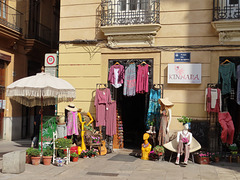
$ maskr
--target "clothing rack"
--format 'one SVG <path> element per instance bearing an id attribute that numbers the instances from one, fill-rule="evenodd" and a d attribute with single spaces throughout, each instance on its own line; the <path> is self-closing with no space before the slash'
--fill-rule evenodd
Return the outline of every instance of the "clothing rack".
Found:
<path id="1" fill-rule="evenodd" d="M 209 123 L 209 151 L 213 153 L 217 153 L 218 152 L 223 153 L 222 150 L 222 144 L 220 136 L 221 136 L 221 127 L 218 121 L 218 113 L 216 112 L 207 112 L 207 119 Z M 207 86 L 207 88 L 214 88 L 214 89 L 218 88 L 218 84 L 216 83 L 208 83 Z"/>

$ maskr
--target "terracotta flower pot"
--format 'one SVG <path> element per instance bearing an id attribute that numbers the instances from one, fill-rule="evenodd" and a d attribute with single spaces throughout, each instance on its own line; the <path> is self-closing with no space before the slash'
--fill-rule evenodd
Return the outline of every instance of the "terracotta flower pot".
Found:
<path id="1" fill-rule="evenodd" d="M 93 158 L 97 155 L 92 154 L 91 157 L 93 157 Z"/>
<path id="2" fill-rule="evenodd" d="M 26 155 L 26 163 L 28 164 L 32 164 L 31 157 L 32 156 Z"/>
<path id="3" fill-rule="evenodd" d="M 32 161 L 32 165 L 39 165 L 40 163 L 40 156 L 36 157 L 33 157 L 32 155 L 31 159 Z"/>
<path id="4" fill-rule="evenodd" d="M 218 163 L 220 159 L 219 157 L 215 157 L 215 162 Z"/>
<path id="5" fill-rule="evenodd" d="M 72 162 L 78 162 L 78 157 L 71 157 Z"/>
<path id="6" fill-rule="evenodd" d="M 50 165 L 51 164 L 52 156 L 43 156 L 43 164 L 46 165 Z"/>

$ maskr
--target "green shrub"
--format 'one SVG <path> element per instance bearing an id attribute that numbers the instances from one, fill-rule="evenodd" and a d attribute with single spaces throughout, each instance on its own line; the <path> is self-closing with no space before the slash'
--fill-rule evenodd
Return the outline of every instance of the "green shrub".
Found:
<path id="1" fill-rule="evenodd" d="M 31 154 L 30 152 L 30 156 L 36 157 L 40 156 L 40 151 L 37 149 L 32 149 Z"/>
<path id="2" fill-rule="evenodd" d="M 51 149 L 52 148 L 48 146 L 46 149 L 46 150 L 43 151 L 43 156 L 52 156 L 53 154 L 53 150 Z"/>
<path id="3" fill-rule="evenodd" d="M 27 155 L 30 155 L 32 151 L 32 150 L 35 148 L 31 147 L 27 149 L 26 152 Z"/>
<path id="4" fill-rule="evenodd" d="M 56 148 L 70 148 L 72 143 L 72 140 L 70 139 L 60 138 L 56 140 L 55 143 Z"/>
<path id="5" fill-rule="evenodd" d="M 69 155 L 72 157 L 78 157 L 78 154 L 75 152 L 74 152 Z"/>
<path id="6" fill-rule="evenodd" d="M 184 116 L 180 117 L 182 118 L 177 118 L 177 119 L 179 122 L 184 124 L 187 123 L 191 122 L 193 120 L 191 118 Z"/>

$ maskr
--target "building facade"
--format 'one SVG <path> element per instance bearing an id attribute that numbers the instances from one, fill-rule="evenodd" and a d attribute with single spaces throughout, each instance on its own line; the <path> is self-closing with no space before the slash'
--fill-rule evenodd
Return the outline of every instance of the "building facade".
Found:
<path id="1" fill-rule="evenodd" d="M 169 98 L 174 104 L 172 111 L 172 121 L 170 129 L 175 130 L 179 130 L 183 126 L 176 120 L 181 116 L 187 116 L 200 121 L 207 122 L 208 126 L 215 126 L 216 120 L 209 121 L 209 117 L 206 111 L 204 111 L 205 99 L 205 90 L 209 83 L 218 84 L 218 68 L 221 61 L 229 59 L 237 65 L 240 61 L 240 48 L 239 44 L 240 22 L 239 10 L 240 2 L 237 0 L 205 0 L 201 1 L 193 0 L 80 0 L 61 0 L 60 26 L 59 59 L 59 77 L 68 81 L 76 88 L 77 96 L 73 103 L 78 107 L 95 115 L 94 98 L 97 83 L 108 83 L 108 77 L 109 67 L 117 61 L 121 64 L 125 64 L 129 61 L 141 62 L 145 61 L 151 64 L 150 70 L 152 73 L 151 85 L 156 84 L 163 84 L 163 96 Z M 181 65 L 186 65 L 193 69 L 192 65 L 196 65 L 198 73 L 198 82 L 186 81 L 176 76 L 171 76 L 168 74 L 174 67 L 181 68 Z M 58 105 L 58 112 L 63 114 L 66 104 L 63 103 Z M 134 110 L 131 112 L 136 115 L 138 112 Z M 124 107 L 120 107 L 118 110 L 123 111 Z M 136 119 L 135 124 L 139 123 Z"/>
<path id="2" fill-rule="evenodd" d="M 31 137 L 33 132 L 33 121 L 36 108 L 28 108 L 6 98 L 5 90 L 8 85 L 17 80 L 24 77 L 37 74 L 36 73 L 41 71 L 41 67 L 44 63 L 44 57 L 45 53 L 56 52 L 58 48 L 59 18 L 60 1 L 56 0 L 45 1 L 39 0 L 29 0 L 25 1 L 11 0 L 1 0 L 0 5 L 0 62 L 1 66 L 0 70 L 1 76 L 1 93 L 0 126 L 0 139 L 13 140 L 29 137 Z"/>

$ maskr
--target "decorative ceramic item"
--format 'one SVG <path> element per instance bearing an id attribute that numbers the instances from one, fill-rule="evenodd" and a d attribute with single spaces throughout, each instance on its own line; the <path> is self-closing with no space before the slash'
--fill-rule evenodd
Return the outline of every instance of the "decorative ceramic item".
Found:
<path id="1" fill-rule="evenodd" d="M 64 159 L 58 158 L 56 158 L 56 164 L 58 167 L 62 167 L 64 163 Z"/>

